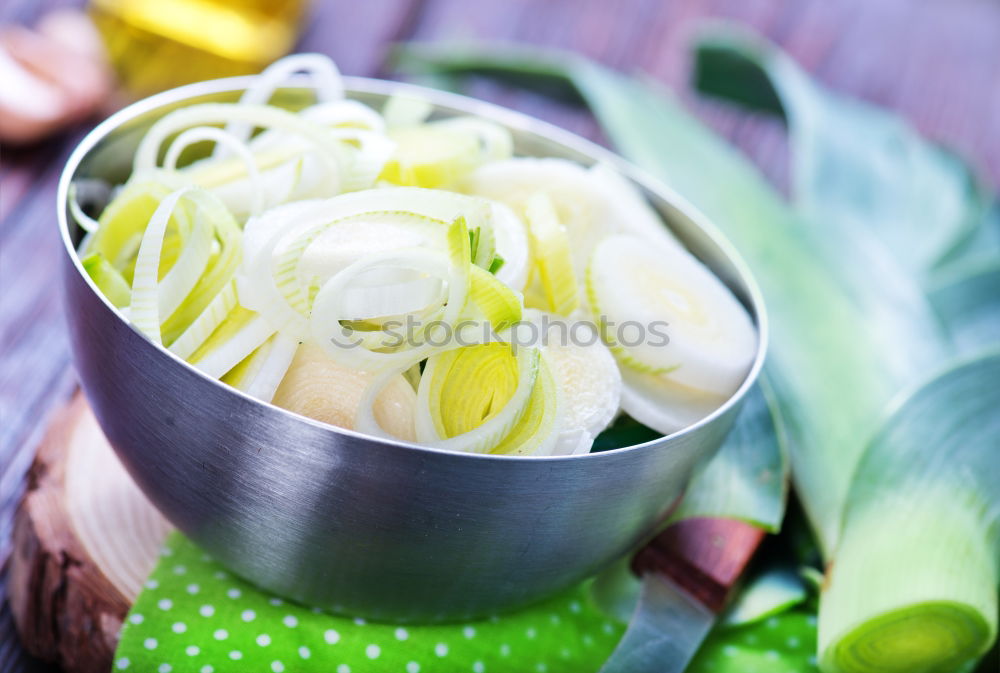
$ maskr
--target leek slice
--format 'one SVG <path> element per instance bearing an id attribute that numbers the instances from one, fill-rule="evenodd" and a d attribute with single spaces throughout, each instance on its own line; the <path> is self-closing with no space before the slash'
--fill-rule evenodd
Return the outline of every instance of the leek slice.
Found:
<path id="1" fill-rule="evenodd" d="M 163 172 L 152 172 L 143 175 L 133 176 L 99 216 L 97 229 L 84 251 L 85 255 L 92 252 L 99 253 L 117 269 L 124 270 L 137 252 L 145 228 L 161 200 L 180 186 L 171 181 L 170 176 Z"/>
<path id="2" fill-rule="evenodd" d="M 585 270 L 594 246 L 604 237 L 619 230 L 622 222 L 629 215 L 620 210 L 604 185 L 587 170 L 574 162 L 558 159 L 514 158 L 487 163 L 471 173 L 461 185 L 463 191 L 505 203 L 520 215 L 524 215 L 529 201 L 538 192 L 543 192 L 550 198 L 558 217 L 573 243 L 572 250 L 575 269 Z"/>
<path id="3" fill-rule="evenodd" d="M 446 346 L 445 342 L 435 345 L 425 339 L 425 329 L 432 324 L 424 325 L 406 339 L 398 338 L 400 349 L 390 352 L 375 352 L 364 348 L 364 341 L 359 341 L 352 330 L 343 326 L 342 321 L 356 318 L 345 311 L 345 290 L 359 278 L 373 270 L 383 268 L 398 268 L 414 270 L 445 280 L 447 284 L 447 298 L 438 323 L 453 327 L 458 321 L 469 297 L 471 278 L 470 242 L 464 219 L 459 217 L 448 229 L 448 254 L 444 255 L 433 251 L 418 249 L 372 255 L 357 261 L 327 281 L 316 296 L 312 306 L 310 329 L 313 339 L 324 346 L 330 356 L 339 361 L 372 371 L 380 371 L 405 363 L 412 364 L 414 351 L 427 355 Z M 387 332 L 386 338 L 396 336 Z"/>
<path id="4" fill-rule="evenodd" d="M 546 301 L 544 309 L 561 316 L 568 316 L 579 307 L 578 282 L 571 255 L 571 249 L 566 231 L 560 222 L 550 198 L 543 192 L 539 192 L 530 198 L 526 204 L 525 213 L 530 232 L 533 254 Z"/>
<path id="5" fill-rule="evenodd" d="M 450 241 L 449 224 L 461 216 L 474 217 L 482 235 L 492 227 L 493 208 L 480 199 L 435 190 L 397 188 L 368 190 L 346 194 L 327 200 L 282 206 L 248 222 L 243 238 L 247 256 L 240 282 L 240 302 L 262 313 L 278 328 L 304 336 L 314 329 L 323 330 L 323 334 L 312 333 L 320 344 L 335 336 L 348 336 L 335 323 L 353 318 L 340 312 L 335 320 L 331 311 L 339 312 L 337 291 L 356 281 L 355 276 L 378 266 L 387 267 L 394 265 L 417 270 L 449 280 L 449 295 L 447 307 L 450 313 L 442 318 L 452 326 L 466 304 L 471 247 L 467 228 L 464 241 Z M 366 255 L 334 274 L 325 284 L 351 269 L 350 273 L 338 280 L 331 290 L 314 292 L 314 280 L 321 279 L 319 266 L 333 268 L 348 260 L 325 257 L 323 250 L 331 251 L 322 241 L 325 235 L 346 238 L 344 234 L 325 234 L 337 227 L 361 226 L 372 221 L 412 229 L 424 241 L 437 244 L 426 250 L 408 252 L 397 259 L 393 255 L 394 238 L 390 236 L 379 242 L 391 248 L 382 255 Z M 307 253 L 310 249 L 317 250 L 314 263 L 307 263 Z M 381 369 L 374 361 L 366 360 L 365 368 Z M 326 298 L 317 316 L 316 304 L 322 296 Z M 310 328 L 310 316 L 319 321 Z M 364 243 L 365 237 L 361 234 L 356 240 Z M 330 357 L 345 357 L 334 353 Z"/>
<path id="6" fill-rule="evenodd" d="M 147 224 L 141 239 L 135 265 L 130 306 L 130 322 L 155 343 L 162 343 L 160 327 L 161 305 L 161 287 L 159 269 L 164 236 L 169 222 L 182 199 L 195 194 L 189 187 L 172 193 L 160 202 Z M 207 226 L 202 218 L 196 218 L 194 225 L 196 230 L 207 231 Z M 188 288 L 180 287 L 175 283 L 169 288 L 174 294 L 182 290 L 188 290 L 195 283 L 191 282 Z M 192 279 L 188 273 L 182 280 L 186 282 L 192 280 L 197 281 L 197 275 Z M 195 239 L 200 240 L 204 237 L 199 233 Z M 168 301 L 173 301 L 173 297 L 168 297 Z"/>
<path id="7" fill-rule="evenodd" d="M 685 386 L 664 376 L 636 371 L 628 367 L 621 367 L 622 380 L 621 407 L 630 416 L 647 426 L 665 435 L 678 431 L 706 417 L 725 402 L 729 395 L 721 395 Z"/>
<path id="8" fill-rule="evenodd" d="M 88 215 L 80 204 L 78 198 L 78 186 L 77 182 L 72 182 L 69 187 L 68 200 L 68 205 L 70 213 L 73 219 L 81 228 L 85 232 L 89 234 L 95 232 L 99 227 L 99 223 Z"/>
<path id="9" fill-rule="evenodd" d="M 235 367 L 268 340 L 275 332 L 268 322 L 257 314 L 237 306 L 211 335 L 192 355 L 188 361 L 206 374 L 215 378 L 220 378 Z"/>
<path id="10" fill-rule="evenodd" d="M 211 191 L 223 202 L 234 217 L 241 221 L 253 215 L 259 214 L 263 210 L 290 201 L 295 197 L 303 182 L 305 159 L 297 157 L 275 167 L 262 170 L 256 177 L 252 174 L 246 177 L 212 187 Z"/>
<path id="11" fill-rule="evenodd" d="M 237 305 L 237 296 L 235 283 L 230 280 L 209 303 L 205 308 L 169 346 L 169 350 L 179 357 L 186 359 L 191 356 L 200 345 L 204 343 L 215 330 Z"/>
<path id="12" fill-rule="evenodd" d="M 340 220 L 315 237 L 304 249 L 297 265 L 298 282 L 306 286 L 319 286 L 330 278 L 365 256 L 407 248 L 441 248 L 444 243 L 444 231 L 447 225 L 443 221 L 427 219 L 399 213 L 385 213 Z"/>
<path id="13" fill-rule="evenodd" d="M 396 94 L 388 98 L 382 108 L 382 115 L 388 127 L 403 127 L 419 125 L 426 121 L 433 111 L 433 104 L 425 98 Z"/>
<path id="14" fill-rule="evenodd" d="M 223 376 L 222 380 L 251 396 L 266 402 L 270 402 L 287 371 L 299 346 L 298 340 L 279 333 L 272 336 L 249 356 Z"/>
<path id="15" fill-rule="evenodd" d="M 383 169 L 380 178 L 394 184 L 432 188 L 451 185 L 480 164 L 480 150 L 477 138 L 471 135 L 429 126 L 409 127 L 390 129 L 390 137 L 396 144 L 395 151 Z"/>
<path id="16" fill-rule="evenodd" d="M 297 72 L 305 72 L 309 77 L 320 101 L 331 101 L 343 98 L 344 88 L 341 74 L 332 60 L 322 54 L 306 53 L 288 56 L 273 63 L 258 75 L 240 97 L 238 105 L 245 106 L 261 106 L 267 103 L 278 89 Z M 248 140 L 254 125 L 244 120 L 233 120 L 227 124 L 226 131 L 241 140 Z M 217 158 L 225 156 L 225 148 L 217 146 L 212 155 Z"/>
<path id="17" fill-rule="evenodd" d="M 537 348 L 519 347 L 516 353 L 510 344 L 495 342 L 450 350 L 428 359 L 417 392 L 416 435 L 419 442 L 446 449 L 480 453 L 490 452 L 516 427 L 530 404 L 539 370 L 540 353 Z M 508 446 L 507 450 L 515 450 L 517 446 Z"/>
<path id="18" fill-rule="evenodd" d="M 601 342 L 595 330 L 589 323 L 563 320 L 532 311 L 528 318 L 545 329 L 543 355 L 557 382 L 563 401 L 563 408 L 559 441 L 561 453 L 585 453 L 589 451 L 594 438 L 608 426 L 619 412 L 622 390 L 622 377 L 614 357 L 607 347 Z"/>
<path id="19" fill-rule="evenodd" d="M 367 390 L 376 377 L 371 373 L 343 365 L 331 359 L 323 348 L 310 341 L 300 345 L 288 370 L 274 395 L 272 404 L 320 421 L 348 429 L 355 429 L 355 421 Z M 417 395 L 402 374 L 394 373 L 378 391 L 377 395 L 369 406 L 375 419 L 393 437 L 407 441 L 414 441 L 414 413 Z"/>
<path id="20" fill-rule="evenodd" d="M 601 186 L 605 193 L 615 204 L 617 213 L 616 222 L 617 228 L 623 233 L 629 233 L 650 240 L 677 246 L 682 246 L 665 223 L 635 186 L 621 175 L 619 171 L 607 163 L 598 163 L 588 170 Z"/>
<path id="21" fill-rule="evenodd" d="M 520 294 L 511 289 L 487 271 L 477 266 L 472 266 L 470 270 L 471 278 L 468 303 L 468 308 L 463 314 L 463 318 L 477 318 L 487 321 L 493 329 L 499 331 L 519 321 L 522 316 L 523 300 Z"/>
<path id="22" fill-rule="evenodd" d="M 373 132 L 377 134 L 384 134 L 386 127 L 386 121 L 374 110 L 368 106 L 356 100 L 334 100 L 321 103 L 305 108 L 300 112 L 301 116 L 313 122 L 335 128 L 348 128 L 359 129 Z M 257 136 L 252 142 L 264 141 L 261 136 Z"/>
<path id="23" fill-rule="evenodd" d="M 93 253 L 81 260 L 84 269 L 101 292 L 115 307 L 120 308 L 128 306 L 131 296 L 131 288 L 120 272 L 116 269 L 99 253 Z"/>
<path id="24" fill-rule="evenodd" d="M 156 343 L 161 343 L 168 328 L 179 335 L 209 307 L 230 280 L 238 262 L 238 229 L 223 206 L 207 192 L 188 187 L 174 192 L 162 200 L 150 218 L 142 237 L 137 255 L 130 306 L 130 321 Z M 197 206 L 193 216 L 193 232 L 187 239 L 176 264 L 161 282 L 159 270 L 164 233 L 179 204 L 185 199 Z M 213 235 L 217 235 L 220 249 L 210 268 L 206 271 L 209 244 Z M 203 321 L 199 329 L 203 335 L 216 326 Z M 161 331 L 161 320 L 165 313 L 171 315 Z M 186 343 L 189 348 L 198 344 Z M 216 312 L 208 314 L 214 319 Z"/>
<path id="25" fill-rule="evenodd" d="M 502 282 L 515 291 L 524 291 L 527 284 L 531 259 L 527 229 L 525 223 L 507 205 L 497 202 L 491 202 L 492 216 L 495 244 L 495 263 L 499 260 L 500 265 L 498 269 L 491 265 L 488 269 Z"/>
<path id="26" fill-rule="evenodd" d="M 560 394 L 560 390 L 546 357 L 540 357 L 538 370 L 527 406 L 520 418 L 509 434 L 490 450 L 492 454 L 545 456 L 555 452 L 563 435 L 558 431 L 562 423 L 563 400 Z"/>
<path id="27" fill-rule="evenodd" d="M 729 395 L 739 387 L 750 368 L 756 351 L 757 335 L 747 312 L 718 278 L 682 248 L 654 243 L 631 235 L 622 234 L 609 237 L 596 246 L 586 279 L 590 309 L 609 328 L 604 335 L 626 366 L 637 363 L 682 385 L 720 395 Z M 626 330 L 630 322 L 637 329 Z"/>
<path id="28" fill-rule="evenodd" d="M 214 252 L 205 270 L 180 306 L 164 320 L 161 327 L 164 343 L 170 345 L 183 334 L 189 334 L 192 339 L 198 333 L 189 331 L 196 322 L 205 330 L 219 314 L 211 311 L 203 320 L 202 315 L 217 301 L 220 294 L 230 285 L 241 260 L 241 233 L 238 225 L 222 203 L 211 192 L 197 191 L 190 192 L 196 195 L 196 216 L 202 218 L 213 227 L 215 240 L 213 244 Z"/>
<path id="29" fill-rule="evenodd" d="M 396 150 L 385 166 L 381 178 L 394 184 L 427 187 L 452 186 L 484 163 L 510 157 L 513 145 L 509 131 L 491 122 L 479 118 L 461 117 L 418 125 L 391 127 L 388 135 L 396 144 Z"/>
<path id="30" fill-rule="evenodd" d="M 140 173 L 156 168 L 158 150 L 168 137 L 187 128 L 235 121 L 278 130 L 308 141 L 314 150 L 310 155 L 319 161 L 323 178 L 331 191 L 338 191 L 347 161 L 342 143 L 325 128 L 285 110 L 261 105 L 206 103 L 181 108 L 166 115 L 152 125 L 138 146 L 133 163 L 133 173 Z M 238 133 L 229 127 L 229 132 L 239 138 Z"/>

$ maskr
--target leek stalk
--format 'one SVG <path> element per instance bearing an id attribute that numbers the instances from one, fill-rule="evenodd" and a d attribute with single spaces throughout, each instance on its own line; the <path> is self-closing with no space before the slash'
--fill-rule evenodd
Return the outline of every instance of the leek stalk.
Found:
<path id="1" fill-rule="evenodd" d="M 820 609 L 819 663 L 828 673 L 930 672 L 962 670 L 986 650 L 997 632 L 996 596 L 1000 497 L 997 356 L 986 354 L 926 382 L 925 377 L 960 352 L 938 318 L 961 318 L 975 345 L 998 342 L 981 330 L 995 324 L 995 299 L 987 290 L 998 248 L 987 248 L 982 273 L 939 286 L 930 299 L 925 292 L 940 266 L 961 256 L 971 240 L 996 240 L 985 231 L 983 195 L 965 168 L 949 154 L 928 147 L 912 130 L 882 113 L 820 91 L 794 64 L 766 45 L 728 35 L 704 40 L 699 54 L 701 88 L 768 110 L 783 110 L 791 130 L 797 211 L 792 211 L 746 161 L 705 129 L 655 85 L 623 77 L 575 57 L 541 52 L 419 47 L 406 51 L 407 65 L 437 73 L 511 73 L 537 85 L 540 78 L 574 87 L 624 154 L 671 185 L 726 231 L 754 269 L 768 303 L 774 339 L 766 375 L 780 413 L 775 419 L 791 453 L 795 485 L 830 567 Z M 961 281 L 978 286 L 980 297 L 951 316 L 930 300 L 945 302 Z"/>

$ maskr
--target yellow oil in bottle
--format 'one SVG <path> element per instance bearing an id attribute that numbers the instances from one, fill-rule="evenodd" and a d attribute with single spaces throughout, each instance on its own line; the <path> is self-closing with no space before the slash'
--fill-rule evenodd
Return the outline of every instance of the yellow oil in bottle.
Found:
<path id="1" fill-rule="evenodd" d="M 140 96 L 194 81 L 257 72 L 272 61 L 289 52 L 294 44 L 306 0 L 91 0 L 90 13 L 105 41 L 109 55 L 126 89 L 134 95 Z"/>

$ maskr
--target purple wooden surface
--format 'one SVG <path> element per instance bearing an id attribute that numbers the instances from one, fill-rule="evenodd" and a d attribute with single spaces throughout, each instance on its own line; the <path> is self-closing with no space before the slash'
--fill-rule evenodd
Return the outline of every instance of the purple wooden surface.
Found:
<path id="1" fill-rule="evenodd" d="M 984 0 L 607 0 L 510 0 L 472 3 L 467 0 L 377 0 L 330 2 L 318 0 L 301 39 L 300 50 L 328 53 L 347 74 L 378 75 L 391 42 L 411 39 L 515 40 L 575 50 L 623 70 L 641 69 L 672 85 L 703 119 L 750 154 L 779 186 L 787 180 L 786 148 L 780 124 L 739 114 L 716 104 L 692 98 L 686 86 L 690 65 L 685 45 L 705 18 L 730 18 L 757 29 L 789 50 L 803 65 L 830 86 L 901 112 L 929 136 L 953 147 L 977 164 L 995 186 L 1000 186 L 1000 3 Z M 0 149 L 0 565 L 5 564 L 12 512 L 36 443 L 48 416 L 73 386 L 54 272 L 58 251 L 54 212 L 55 179 L 66 154 L 84 129 L 76 129 L 33 149 Z M 600 141 L 598 129 L 587 115 L 541 98 L 479 82 L 472 93 L 554 122 Z M 0 23 L 33 23 L 48 7 L 80 4 L 80 0 L 0 0 Z M 8 610 L 0 611 L 0 672 L 31 670 L 13 641 Z"/>

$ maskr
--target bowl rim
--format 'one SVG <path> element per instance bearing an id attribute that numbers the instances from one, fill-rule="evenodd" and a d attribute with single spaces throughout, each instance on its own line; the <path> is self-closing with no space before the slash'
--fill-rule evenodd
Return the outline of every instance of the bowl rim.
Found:
<path id="1" fill-rule="evenodd" d="M 326 432 L 397 447 L 467 459 L 527 462 L 599 460 L 603 456 L 612 456 L 645 449 L 668 442 L 673 443 L 713 423 L 737 405 L 757 382 L 765 361 L 769 340 L 769 322 L 763 295 L 749 266 L 729 239 L 695 206 L 671 187 L 604 147 L 553 124 L 505 107 L 468 96 L 400 81 L 351 76 L 344 76 L 345 97 L 350 99 L 353 94 L 391 95 L 400 94 L 427 99 L 437 108 L 446 107 L 497 122 L 508 128 L 544 139 L 600 162 L 610 164 L 630 181 L 656 195 L 689 220 L 718 248 L 735 270 L 747 296 L 757 332 L 757 346 L 753 362 L 741 385 L 713 412 L 676 432 L 639 444 L 583 454 L 552 456 L 526 456 L 461 452 L 413 443 L 393 438 L 376 436 L 327 424 L 253 397 L 206 374 L 159 344 L 146 340 L 148 344 L 190 372 L 228 392 Z M 146 339 L 99 290 L 85 271 L 71 236 L 68 208 L 70 186 L 80 165 L 91 151 L 121 126 L 159 108 L 197 97 L 245 90 L 255 75 L 247 75 L 202 81 L 176 87 L 133 102 L 103 120 L 83 137 L 68 158 L 60 176 L 56 197 L 57 219 L 64 248 L 78 274 L 110 311 L 131 330 Z M 289 79 L 283 89 L 309 88 L 306 78 L 299 76 Z"/>

